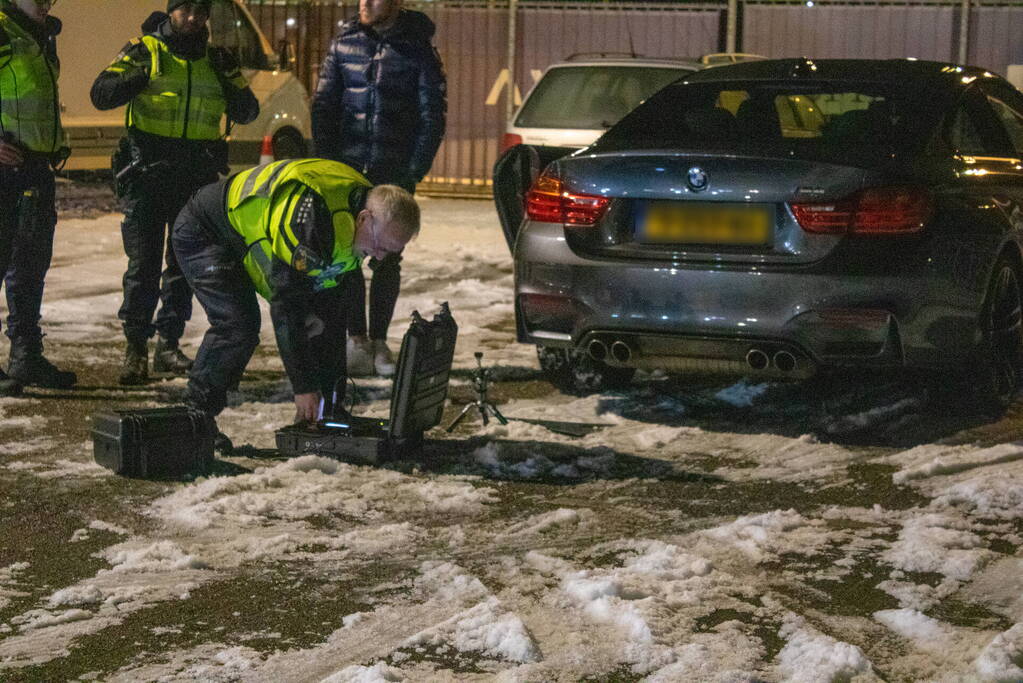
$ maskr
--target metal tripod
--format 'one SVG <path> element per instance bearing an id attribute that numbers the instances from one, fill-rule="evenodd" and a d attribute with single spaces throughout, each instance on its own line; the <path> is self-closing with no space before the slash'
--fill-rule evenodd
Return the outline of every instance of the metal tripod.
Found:
<path id="1" fill-rule="evenodd" d="M 500 424 L 504 425 L 508 424 L 508 420 L 503 416 L 493 403 L 488 400 L 488 388 L 491 378 L 491 370 L 482 366 L 483 352 L 475 352 L 475 357 L 477 361 L 477 368 L 473 371 L 472 380 L 473 389 L 476 395 L 475 401 L 467 404 L 447 428 L 446 432 L 451 432 L 465 417 L 474 407 L 478 410 L 484 426 L 488 425 L 490 415 L 496 418 Z"/>

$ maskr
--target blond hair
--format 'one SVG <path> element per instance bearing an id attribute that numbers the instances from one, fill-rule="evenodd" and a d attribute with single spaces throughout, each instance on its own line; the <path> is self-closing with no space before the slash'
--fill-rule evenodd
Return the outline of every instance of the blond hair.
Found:
<path id="1" fill-rule="evenodd" d="M 367 197 L 367 207 L 385 223 L 391 225 L 397 232 L 396 236 L 407 242 L 418 236 L 420 228 L 420 209 L 412 194 L 397 185 L 387 184 L 373 186 Z"/>

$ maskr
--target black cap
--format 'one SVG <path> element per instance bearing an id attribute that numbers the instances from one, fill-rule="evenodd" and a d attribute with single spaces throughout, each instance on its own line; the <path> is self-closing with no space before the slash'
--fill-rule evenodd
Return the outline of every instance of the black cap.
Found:
<path id="1" fill-rule="evenodd" d="M 208 8 L 211 4 L 212 0 L 168 0 L 167 13 L 171 12 L 181 5 L 188 3 L 196 5 L 206 6 Z"/>

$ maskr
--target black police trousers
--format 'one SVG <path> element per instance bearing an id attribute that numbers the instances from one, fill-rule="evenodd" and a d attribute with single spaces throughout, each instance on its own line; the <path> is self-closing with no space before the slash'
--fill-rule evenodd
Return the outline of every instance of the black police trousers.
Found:
<path id="1" fill-rule="evenodd" d="M 215 174 L 197 178 L 189 176 L 187 170 L 176 167 L 163 167 L 147 171 L 125 184 L 120 196 L 124 217 L 122 224 L 122 240 L 129 264 L 123 278 L 123 302 L 118 314 L 122 322 L 126 338 L 131 342 L 142 343 L 157 333 L 163 338 L 173 342 L 182 336 L 186 323 L 191 317 L 192 293 L 182 273 L 171 245 L 171 229 L 179 212 L 193 192 L 216 178 Z M 154 326 L 153 317 L 159 302 L 160 307 Z"/>
<path id="2" fill-rule="evenodd" d="M 0 272 L 6 292 L 8 311 L 6 334 L 14 341 L 36 344 L 41 338 L 42 334 L 39 324 L 45 277 L 51 262 L 56 219 L 54 175 L 46 158 L 30 154 L 20 167 L 0 166 Z"/>
<path id="3" fill-rule="evenodd" d="M 184 276 L 208 317 L 209 327 L 198 350 L 188 383 L 188 402 L 212 416 L 219 414 L 226 405 L 227 390 L 238 384 L 259 341 L 260 310 L 254 285 L 244 268 L 236 246 L 230 244 L 225 236 L 233 233 L 225 208 L 226 179 L 205 187 L 195 194 L 180 213 L 173 229 L 172 243 Z M 344 377 L 345 359 L 345 324 L 347 313 L 339 286 L 309 297 L 310 316 L 302 324 L 317 365 L 321 392 L 328 398 L 337 380 Z M 279 339 L 283 330 L 278 327 L 277 332 Z"/>

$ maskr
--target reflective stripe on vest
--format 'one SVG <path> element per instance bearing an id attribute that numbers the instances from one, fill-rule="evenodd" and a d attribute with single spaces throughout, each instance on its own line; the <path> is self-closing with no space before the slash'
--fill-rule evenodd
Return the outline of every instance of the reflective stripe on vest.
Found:
<path id="1" fill-rule="evenodd" d="M 56 152 L 67 143 L 60 119 L 58 86 L 59 65 L 47 58 L 35 39 L 4 13 L 0 11 L 0 27 L 10 39 L 10 43 L 0 47 L 0 127 L 4 132 L 12 134 L 17 141 L 32 151 L 47 154 Z"/>
<path id="2" fill-rule="evenodd" d="M 369 181 L 355 170 L 341 163 L 319 159 L 277 161 L 241 172 L 229 183 L 226 206 L 231 225 L 244 239 L 247 249 L 243 263 L 259 294 L 268 300 L 273 297 L 270 274 L 271 264 L 274 258 L 291 265 L 297 240 L 290 227 L 298 196 L 306 186 L 323 198 L 332 217 L 334 232 L 334 246 L 330 265 L 343 273 L 357 268 L 360 262 L 354 251 L 355 220 L 350 210 L 349 197 L 352 189 L 358 186 L 371 187 Z M 309 271 L 308 275 L 315 276 L 319 271 Z M 325 286 L 336 286 L 336 281 Z"/>
<path id="3" fill-rule="evenodd" d="M 226 101 L 221 84 L 207 56 L 191 61 L 175 56 L 164 42 L 151 34 L 141 38 L 149 51 L 151 59 L 150 79 L 145 89 L 130 102 L 127 114 L 128 125 L 153 135 L 198 140 L 213 140 L 221 137 L 221 122 L 226 110 Z"/>

